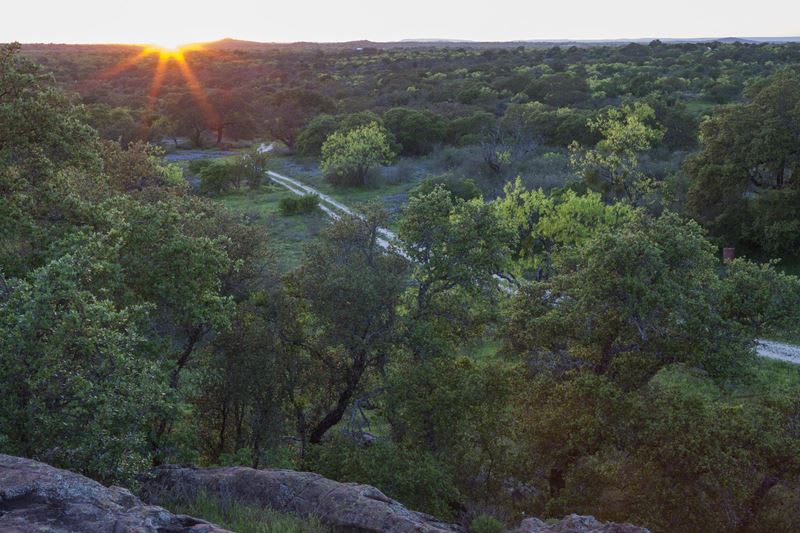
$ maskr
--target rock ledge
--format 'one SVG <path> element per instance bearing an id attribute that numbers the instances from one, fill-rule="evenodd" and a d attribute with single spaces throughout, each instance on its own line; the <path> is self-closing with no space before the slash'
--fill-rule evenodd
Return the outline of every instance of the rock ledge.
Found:
<path id="1" fill-rule="evenodd" d="M 205 521 L 182 515 L 175 515 L 160 507 L 145 504 L 127 490 L 119 487 L 106 487 L 95 481 L 75 473 L 55 468 L 37 461 L 0 454 L 0 531 L 7 533 L 93 533 L 97 532 L 132 533 L 231 533 Z"/>

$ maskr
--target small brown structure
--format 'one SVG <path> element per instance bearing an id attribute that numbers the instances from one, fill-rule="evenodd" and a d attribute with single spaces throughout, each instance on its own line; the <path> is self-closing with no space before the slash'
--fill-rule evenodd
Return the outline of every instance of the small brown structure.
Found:
<path id="1" fill-rule="evenodd" d="M 728 263 L 732 261 L 735 257 L 735 248 L 733 247 L 724 247 L 723 250 L 723 261 L 724 263 Z"/>

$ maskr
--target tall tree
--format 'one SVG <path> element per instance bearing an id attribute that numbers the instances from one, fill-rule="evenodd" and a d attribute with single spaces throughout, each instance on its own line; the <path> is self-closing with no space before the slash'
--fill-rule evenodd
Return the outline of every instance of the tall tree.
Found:
<path id="1" fill-rule="evenodd" d="M 300 433 L 311 443 L 319 443 L 328 431 L 341 420 L 351 402 L 361 393 L 369 374 L 385 365 L 391 352 L 391 343 L 396 335 L 397 307 L 404 285 L 408 262 L 399 255 L 381 248 L 379 228 L 386 216 L 373 211 L 364 218 L 346 216 L 327 230 L 321 242 L 310 245 L 304 263 L 288 278 L 288 290 L 305 312 L 308 325 L 302 337 L 293 339 L 310 360 L 312 370 L 309 375 L 315 384 L 305 393 L 310 395 L 309 409 L 302 415 Z"/>
<path id="2" fill-rule="evenodd" d="M 795 207 L 800 186 L 800 111 L 800 73 L 793 69 L 780 71 L 747 90 L 748 101 L 718 108 L 711 117 L 701 125 L 702 152 L 687 160 L 685 167 L 692 180 L 688 201 L 689 210 L 714 234 L 730 244 L 750 240 L 754 246 L 770 248 L 776 252 L 791 252 L 795 242 L 790 234 L 800 223 Z M 748 235 L 753 215 L 758 222 L 756 230 Z"/>

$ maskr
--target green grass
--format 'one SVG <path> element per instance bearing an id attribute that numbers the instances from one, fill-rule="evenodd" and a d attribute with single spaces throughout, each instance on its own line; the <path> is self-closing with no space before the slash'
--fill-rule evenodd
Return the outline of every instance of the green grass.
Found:
<path id="1" fill-rule="evenodd" d="M 410 190 L 416 186 L 422 178 L 420 172 L 411 170 L 404 180 L 388 184 L 384 178 L 378 178 L 377 184 L 360 187 L 336 187 L 330 184 L 317 168 L 315 160 L 309 158 L 291 157 L 275 157 L 272 163 L 272 169 L 276 172 L 283 174 L 298 180 L 343 203 L 349 207 L 358 208 L 359 205 L 374 201 L 381 201 L 390 212 L 397 211 Z"/>
<path id="2" fill-rule="evenodd" d="M 778 393 L 789 392 L 800 389 L 800 365 L 787 362 L 760 357 L 756 363 L 755 376 L 751 387 L 755 393 Z"/>
<path id="3" fill-rule="evenodd" d="M 311 240 L 317 237 L 330 221 L 326 214 L 317 209 L 308 214 L 289 216 L 282 216 L 279 211 L 280 200 L 296 196 L 282 187 L 270 184 L 255 191 L 243 189 L 221 195 L 216 198 L 230 209 L 253 216 L 263 225 L 270 239 L 270 248 L 275 255 L 276 265 L 280 272 L 287 272 L 299 265 L 302 259 L 305 245 Z"/>
<path id="4" fill-rule="evenodd" d="M 314 533 L 331 531 L 315 518 L 303 518 L 260 507 L 244 505 L 234 502 L 223 504 L 201 493 L 191 504 L 183 503 L 178 503 L 166 506 L 174 513 L 183 514 L 202 519 L 228 529 L 237 533 Z"/>

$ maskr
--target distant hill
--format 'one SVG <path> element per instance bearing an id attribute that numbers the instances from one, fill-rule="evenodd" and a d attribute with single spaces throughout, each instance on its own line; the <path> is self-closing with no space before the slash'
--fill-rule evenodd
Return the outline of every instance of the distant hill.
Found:
<path id="1" fill-rule="evenodd" d="M 297 42 L 287 43 L 250 41 L 228 38 L 202 44 L 206 49 L 222 51 L 259 51 L 289 49 L 299 50 L 308 49 L 327 49 L 332 50 L 365 49 L 440 48 L 504 48 L 531 47 L 542 48 L 558 46 L 563 47 L 576 46 L 580 47 L 601 46 L 623 46 L 629 44 L 648 44 L 655 40 L 667 43 L 741 43 L 745 44 L 772 43 L 778 44 L 800 42 L 800 36 L 796 37 L 736 37 L 714 38 L 667 38 L 655 39 L 651 38 L 596 40 L 526 40 L 497 42 L 439 39 L 411 39 L 392 42 L 377 42 L 366 40 L 339 42 Z M 101 50 L 122 49 L 139 46 L 126 44 L 72 44 L 50 43 L 25 43 L 24 48 L 28 50 L 43 50 L 56 51 L 63 49 Z"/>
<path id="2" fill-rule="evenodd" d="M 599 40 L 527 40 L 494 42 L 445 39 L 409 39 L 391 42 L 378 42 L 366 40 L 339 42 L 316 42 L 268 43 L 239 40 L 231 38 L 204 44 L 206 48 L 220 50 L 259 50 L 281 48 L 319 48 L 342 49 L 365 48 L 385 49 L 438 47 L 459 48 L 515 48 L 520 46 L 533 47 L 574 46 L 623 46 L 627 44 L 647 44 L 658 39 L 650 38 Z M 800 36 L 796 37 L 736 37 L 714 38 L 663 38 L 658 40 L 665 43 L 709 43 L 713 42 L 754 44 L 761 43 L 783 43 L 800 42 Z"/>

